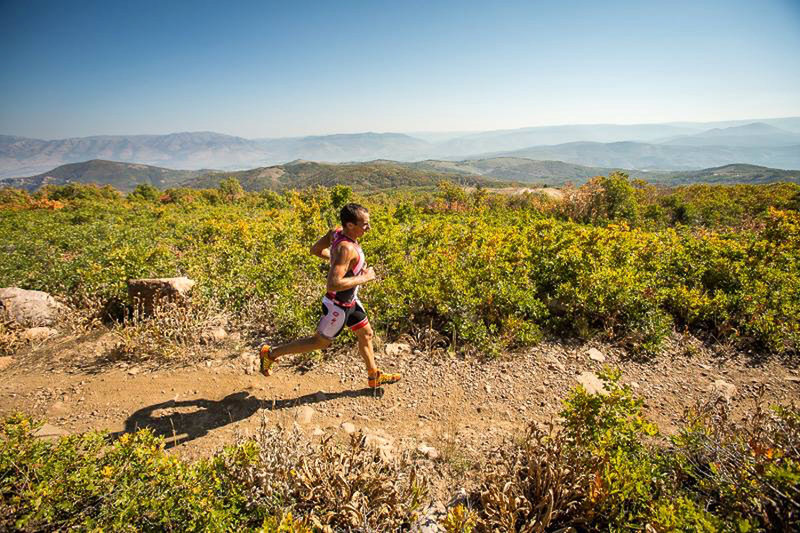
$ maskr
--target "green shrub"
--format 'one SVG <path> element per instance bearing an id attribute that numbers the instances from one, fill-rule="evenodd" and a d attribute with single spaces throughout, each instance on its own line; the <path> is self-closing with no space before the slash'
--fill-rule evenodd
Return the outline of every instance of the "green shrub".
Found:
<path id="1" fill-rule="evenodd" d="M 164 441 L 146 430 L 124 435 L 110 443 L 105 435 L 95 433 L 67 436 L 51 442 L 33 436 L 40 425 L 19 414 L 4 419 L 0 427 L 0 529 L 31 531 L 49 530 L 178 531 L 232 531 L 244 530 L 308 532 L 330 526 L 337 528 L 407 528 L 416 517 L 416 511 L 425 495 L 426 485 L 409 462 L 394 464 L 383 459 L 377 450 L 367 449 L 364 436 L 354 436 L 349 447 L 339 447 L 327 440 L 319 450 L 298 444 L 296 434 L 287 441 L 285 435 L 263 430 L 260 440 L 245 441 L 221 451 L 209 459 L 189 464 L 164 451 Z"/>
<path id="2" fill-rule="evenodd" d="M 546 432 L 533 423 L 522 441 L 506 444 L 495 451 L 484 470 L 484 480 L 469 498 L 475 513 L 476 531 L 546 531 L 564 528 L 611 531 L 791 531 L 800 526 L 800 513 L 796 500 L 800 477 L 800 465 L 796 443 L 800 434 L 800 412 L 795 408 L 777 408 L 770 413 L 758 409 L 745 427 L 731 423 L 725 404 L 715 403 L 691 418 L 677 436 L 666 442 L 641 415 L 642 402 L 634 398 L 629 388 L 618 385 L 619 373 L 609 372 L 603 375 L 606 391 L 602 394 L 590 394 L 578 387 L 565 402 L 563 428 Z"/>
<path id="3" fill-rule="evenodd" d="M 32 436 L 38 425 L 23 416 L 13 416 L 4 420 L 0 429 L 0 528 L 25 530 L 60 529 L 107 529 L 117 531 L 222 530 L 260 522 L 265 518 L 246 509 L 243 491 L 228 475 L 230 464 L 247 462 L 254 456 L 252 447 L 240 447 L 224 452 L 211 460 L 189 465 L 163 451 L 163 442 L 147 431 L 124 435 L 109 446 L 102 434 L 91 433 L 60 438 L 57 442 L 49 442 Z"/>

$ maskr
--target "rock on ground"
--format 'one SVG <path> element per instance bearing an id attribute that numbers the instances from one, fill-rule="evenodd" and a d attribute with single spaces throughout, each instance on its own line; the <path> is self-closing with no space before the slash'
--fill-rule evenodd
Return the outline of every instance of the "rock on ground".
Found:
<path id="1" fill-rule="evenodd" d="M 409 344 L 403 343 L 391 343 L 385 345 L 384 351 L 387 356 L 394 357 L 404 354 L 411 353 L 411 348 Z"/>
<path id="2" fill-rule="evenodd" d="M 211 344 L 220 343 L 225 340 L 228 335 L 225 329 L 221 327 L 217 327 L 204 331 L 202 334 L 202 340 L 207 344 Z"/>
<path id="3" fill-rule="evenodd" d="M 730 383 L 720 379 L 719 379 L 709 386 L 709 390 L 711 393 L 723 398 L 729 403 L 738 392 L 736 386 Z"/>
<path id="4" fill-rule="evenodd" d="M 24 327 L 49 326 L 55 323 L 58 317 L 66 308 L 63 304 L 58 303 L 55 299 L 46 292 L 22 289 L 14 287 L 0 289 L 0 317 L 5 317 Z"/>
<path id="5" fill-rule="evenodd" d="M 69 433 L 61 428 L 58 427 L 51 424 L 45 424 L 33 434 L 37 437 L 47 439 L 56 439 L 62 436 L 68 435 Z"/>
<path id="6" fill-rule="evenodd" d="M 59 333 L 56 329 L 48 327 L 41 326 L 27 329 L 20 336 L 25 340 L 33 342 L 44 340 L 51 337 L 55 336 Z"/>
<path id="7" fill-rule="evenodd" d="M 296 416 L 297 421 L 301 424 L 305 425 L 311 422 L 316 412 L 312 407 L 308 406 L 301 407 Z"/>
<path id="8" fill-rule="evenodd" d="M 599 350 L 595 348 L 590 348 L 587 353 L 590 359 L 597 362 L 605 362 L 606 356 Z"/>
<path id="9" fill-rule="evenodd" d="M 592 372 L 582 372 L 576 379 L 584 388 L 589 394 L 596 394 L 607 395 L 608 391 L 604 387 L 602 380 Z"/>
<path id="10" fill-rule="evenodd" d="M 437 449 L 431 446 L 429 446 L 423 443 L 418 446 L 417 451 L 427 457 L 428 459 L 433 460 L 438 459 L 440 455 Z"/>
<path id="11" fill-rule="evenodd" d="M 164 278 L 134 279 L 128 280 L 128 295 L 131 302 L 138 306 L 146 314 L 152 314 L 156 305 L 162 302 L 175 302 L 183 305 L 188 302 L 191 290 L 196 282 L 186 277 L 176 277 L 174 278 Z"/>

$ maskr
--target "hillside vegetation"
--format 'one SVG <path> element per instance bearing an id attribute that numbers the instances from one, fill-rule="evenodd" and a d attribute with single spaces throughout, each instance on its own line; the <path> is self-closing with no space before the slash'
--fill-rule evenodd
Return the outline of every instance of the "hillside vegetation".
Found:
<path id="1" fill-rule="evenodd" d="M 0 189 L 0 285 L 49 291 L 87 316 L 123 325 L 126 340 L 117 357 L 176 357 L 168 345 L 191 333 L 194 317 L 222 311 L 277 340 L 313 329 L 325 278 L 319 261 L 308 254 L 309 243 L 335 224 L 339 206 L 354 199 L 369 207 L 373 229 L 361 242 L 380 279 L 360 293 L 382 338 L 425 334 L 445 353 L 472 361 L 513 353 L 549 337 L 603 339 L 647 360 L 675 330 L 743 348 L 761 357 L 779 356 L 793 362 L 800 342 L 800 186 L 795 184 L 657 187 L 614 173 L 562 191 L 561 199 L 539 194 L 495 195 L 480 186 L 469 191 L 444 180 L 432 191 L 368 191 L 358 194 L 341 185 L 300 190 L 247 192 L 236 179 L 225 178 L 216 189 L 158 189 L 142 184 L 126 197 L 111 188 L 75 184 L 45 187 L 33 195 L 17 189 Z M 675 435 L 664 435 L 641 415 L 643 403 L 612 369 L 602 373 L 606 394 L 590 394 L 580 386 L 564 402 L 559 426 L 546 429 L 533 424 L 489 456 L 479 485 L 450 508 L 439 524 L 447 531 L 653 530 L 658 531 L 789 531 L 800 526 L 795 494 L 800 478 L 800 415 L 795 408 L 757 409 L 744 424 L 734 424 L 723 401 L 687 415 Z M 411 460 L 387 461 L 357 433 L 343 449 L 328 439 L 317 447 L 265 428 L 256 438 L 240 441 L 206 460 L 190 464 L 164 451 L 164 441 L 145 431 L 108 437 L 90 432 L 49 442 L 34 437 L 39 422 L 15 414 L 0 422 L 0 530 L 94 529 L 306 531 L 335 530 L 390 531 L 409 528 L 419 520 L 429 483 Z M 187 316 L 135 321 L 126 301 L 126 279 L 186 275 L 198 281 Z M 0 338 L 13 337 L 12 327 L 0 321 Z M 315 173 L 315 166 L 297 162 L 298 172 Z M 146 328 L 152 344 L 136 343 Z"/>
<path id="2" fill-rule="evenodd" d="M 799 338 L 800 294 L 797 212 L 800 186 L 786 183 L 767 186 L 694 186 L 665 191 L 616 173 L 567 191 L 561 201 L 540 195 L 494 196 L 479 188 L 468 194 L 449 182 L 442 182 L 437 193 L 383 193 L 362 199 L 371 209 L 376 230 L 365 237 L 364 248 L 385 281 L 366 288 L 366 300 L 376 311 L 379 328 L 398 334 L 430 324 L 454 343 L 492 350 L 535 343 L 544 334 L 599 335 L 644 351 L 655 350 L 672 328 L 686 328 L 778 352 L 795 352 Z M 0 266 L 0 285 L 39 289 L 70 298 L 122 299 L 127 278 L 187 275 L 199 281 L 198 293 L 236 312 L 258 299 L 279 297 L 269 308 L 290 335 L 298 325 L 311 327 L 316 315 L 316 297 L 321 281 L 317 261 L 307 254 L 307 244 L 336 223 L 335 210 L 352 196 L 350 188 L 339 186 L 284 193 L 246 193 L 235 179 L 227 179 L 215 190 L 170 189 L 164 193 L 142 185 L 125 200 L 112 190 L 75 185 L 45 188 L 33 197 L 21 191 L 3 190 L 0 229 L 6 258 Z M 298 301 L 296 294 L 309 294 L 308 301 Z"/>
<path id="3" fill-rule="evenodd" d="M 466 185 L 492 186 L 494 180 L 486 179 L 476 175 L 464 175 L 443 171 L 419 170 L 407 167 L 399 163 L 385 162 L 342 164 L 329 164 L 306 161 L 296 161 L 284 165 L 234 172 L 211 172 L 185 182 L 183 186 L 195 188 L 210 188 L 218 186 L 221 181 L 230 178 L 237 179 L 246 191 L 301 189 L 313 186 L 327 186 L 346 185 L 362 190 L 387 189 L 406 187 L 435 187 L 442 179 Z"/>
<path id="4" fill-rule="evenodd" d="M 774 183 L 783 181 L 800 182 L 800 171 L 774 169 L 752 165 L 736 164 L 706 169 L 675 172 L 626 171 L 612 168 L 590 167 L 556 161 L 543 161 L 510 157 L 456 161 L 430 160 L 408 163 L 386 160 L 378 160 L 362 163 L 335 164 L 304 161 L 232 172 L 212 170 L 175 170 L 138 164 L 98 160 L 65 165 L 36 176 L 3 180 L 0 185 L 34 191 L 46 185 L 64 185 L 70 183 L 109 185 L 122 192 L 132 192 L 140 183 L 162 189 L 177 187 L 214 188 L 225 179 L 234 178 L 248 191 L 299 189 L 315 186 L 349 185 L 362 190 L 388 189 L 400 187 L 433 187 L 442 179 L 469 186 L 500 187 L 506 182 L 544 186 L 559 186 L 584 183 L 593 177 L 620 171 L 628 172 L 631 176 L 667 186 L 695 183 L 744 184 Z"/>

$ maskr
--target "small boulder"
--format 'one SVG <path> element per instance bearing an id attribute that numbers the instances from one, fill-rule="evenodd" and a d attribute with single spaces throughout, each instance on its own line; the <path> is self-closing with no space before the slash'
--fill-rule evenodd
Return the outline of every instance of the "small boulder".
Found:
<path id="1" fill-rule="evenodd" d="M 312 407 L 308 406 L 304 406 L 299 409 L 296 415 L 297 422 L 304 425 L 309 424 L 312 420 L 316 412 Z"/>
<path id="2" fill-rule="evenodd" d="M 345 422 L 341 424 L 341 429 L 346 433 L 349 435 L 354 434 L 356 430 L 355 425 L 349 422 Z"/>
<path id="3" fill-rule="evenodd" d="M 431 446 L 427 446 L 424 442 L 417 447 L 417 451 L 429 459 L 434 460 L 438 459 L 440 455 L 437 449 Z"/>
<path id="4" fill-rule="evenodd" d="M 59 303 L 46 292 L 22 289 L 14 287 L 0 289 L 0 318 L 6 318 L 24 327 L 49 326 L 55 323 L 59 315 L 67 309 L 64 305 Z"/>
<path id="5" fill-rule="evenodd" d="M 587 353 L 590 359 L 597 362 L 605 362 L 606 356 L 599 350 L 595 348 L 590 348 Z"/>
<path id="6" fill-rule="evenodd" d="M 29 328 L 22 332 L 21 338 L 27 341 L 32 342 L 42 341 L 57 335 L 58 331 L 53 328 L 42 326 Z"/>
<path id="7" fill-rule="evenodd" d="M 191 289 L 195 285 L 195 281 L 185 277 L 176 277 L 174 278 L 164 278 L 134 279 L 128 280 L 128 296 L 132 303 L 138 307 L 140 311 L 147 315 L 152 314 L 155 308 L 159 303 L 170 302 L 185 304 L 189 302 Z"/>
<path id="8" fill-rule="evenodd" d="M 369 433 L 365 435 L 365 441 L 366 445 L 377 449 L 383 459 L 391 461 L 394 456 L 394 446 L 392 446 L 392 441 L 374 433 Z"/>
<path id="9" fill-rule="evenodd" d="M 385 354 L 390 357 L 396 357 L 405 354 L 411 353 L 411 348 L 409 344 L 403 343 L 390 343 L 385 345 Z"/>
<path id="10" fill-rule="evenodd" d="M 201 334 L 201 339 L 207 344 L 217 344 L 223 342 L 228 335 L 224 328 L 220 327 L 216 327 L 205 331 Z"/>
<path id="11" fill-rule="evenodd" d="M 11 365 L 14 361 L 14 358 L 10 356 L 3 356 L 1 357 L 0 358 L 0 370 L 2 370 L 6 368 Z"/>
<path id="12" fill-rule="evenodd" d="M 34 436 L 45 439 L 57 439 L 62 436 L 70 434 L 65 430 L 51 424 L 44 424 L 44 425 L 35 432 L 34 431 Z"/>
<path id="13" fill-rule="evenodd" d="M 545 359 L 548 369 L 554 371 L 565 372 L 566 368 L 564 364 L 556 357 L 552 355 L 548 355 Z"/>
<path id="14" fill-rule="evenodd" d="M 576 378 L 579 384 L 581 384 L 588 394 L 593 394 L 608 395 L 608 391 L 604 388 L 604 383 L 600 380 L 598 376 L 591 372 L 583 372 Z"/>
<path id="15" fill-rule="evenodd" d="M 69 409 L 65 403 L 61 401 L 55 401 L 48 409 L 47 414 L 51 416 L 62 416 L 68 413 Z"/>
<path id="16" fill-rule="evenodd" d="M 720 379 L 719 379 L 712 383 L 709 387 L 709 392 L 723 398 L 729 403 L 738 392 L 736 386 L 730 383 Z"/>

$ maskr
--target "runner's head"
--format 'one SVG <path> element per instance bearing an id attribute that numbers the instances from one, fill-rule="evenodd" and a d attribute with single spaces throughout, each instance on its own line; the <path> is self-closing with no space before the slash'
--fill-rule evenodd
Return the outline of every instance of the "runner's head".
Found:
<path id="1" fill-rule="evenodd" d="M 370 229 L 369 216 L 369 212 L 365 207 L 355 203 L 349 203 L 342 207 L 340 211 L 340 219 L 343 229 L 348 234 L 354 238 L 360 237 Z"/>

